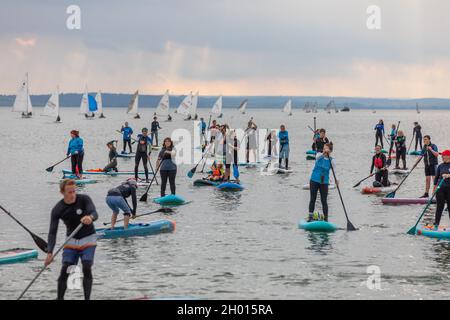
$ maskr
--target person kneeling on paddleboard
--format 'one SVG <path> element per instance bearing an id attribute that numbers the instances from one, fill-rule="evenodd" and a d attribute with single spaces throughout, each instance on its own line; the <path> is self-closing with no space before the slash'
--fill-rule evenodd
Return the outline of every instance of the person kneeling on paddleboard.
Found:
<path id="1" fill-rule="evenodd" d="M 282 168 L 282 161 L 284 158 L 285 162 L 285 169 L 288 170 L 289 154 L 289 137 L 288 132 L 285 127 L 285 125 L 281 125 L 280 127 L 280 131 L 278 133 L 278 137 L 280 145 L 279 162 L 279 168 Z"/>
<path id="2" fill-rule="evenodd" d="M 124 217 L 124 229 L 128 228 L 130 218 L 135 218 L 137 209 L 137 195 L 136 197 L 137 184 L 136 180 L 131 178 L 124 183 L 119 186 L 109 190 L 107 194 L 106 201 L 107 204 L 113 212 L 111 219 L 111 229 L 114 229 L 117 219 L 118 213 L 122 210 Z M 131 197 L 133 206 L 132 210 L 125 198 Z"/>
<path id="3" fill-rule="evenodd" d="M 176 153 L 172 139 L 168 137 L 164 139 L 161 151 L 160 151 L 156 165 L 159 169 L 161 180 L 161 197 L 164 197 L 168 179 L 170 186 L 171 194 L 174 195 L 176 194 L 176 186 L 175 182 L 177 171 L 177 166 L 175 163 Z"/>
<path id="4" fill-rule="evenodd" d="M 92 267 L 95 253 L 97 236 L 93 222 L 97 220 L 98 215 L 94 204 L 89 196 L 81 194 L 76 195 L 76 184 L 74 180 L 70 179 L 66 179 L 61 182 L 60 189 L 63 199 L 58 202 L 51 212 L 51 218 L 48 239 L 48 253 L 45 262 L 46 267 L 53 261 L 53 252 L 56 242 L 59 220 L 63 221 L 67 229 L 66 235 L 69 236 L 82 222 L 83 226 L 64 247 L 62 261 L 62 268 L 58 279 L 57 296 L 57 300 L 63 300 L 67 287 L 67 283 L 70 272 L 69 267 L 77 265 L 80 258 L 82 263 L 84 298 L 90 300 L 93 279 L 92 272 Z"/>
<path id="5" fill-rule="evenodd" d="M 117 160 L 118 153 L 114 144 L 115 141 L 111 141 L 107 143 L 107 147 L 109 148 L 109 153 L 108 157 L 110 162 L 109 163 L 108 165 L 103 168 L 104 173 L 105 172 L 108 172 L 113 171 L 118 172 L 117 165 L 118 165 Z"/>
<path id="6" fill-rule="evenodd" d="M 424 144 L 424 148 L 422 149 L 421 154 L 423 156 L 425 167 L 425 175 L 426 179 L 425 192 L 420 198 L 429 198 L 429 191 L 432 179 L 434 179 L 436 174 L 436 170 L 438 165 L 438 157 L 439 155 L 438 148 L 435 144 L 431 143 L 431 138 L 429 135 L 425 135 L 423 139 Z"/>
<path id="7" fill-rule="evenodd" d="M 443 178 L 444 180 L 436 194 L 436 199 L 437 205 L 436 210 L 434 227 L 437 231 L 441 218 L 446 203 L 448 208 L 450 208 L 450 150 L 446 150 L 442 152 L 442 157 L 443 163 L 440 164 L 437 169 L 436 174 L 434 181 L 434 189 L 436 189 Z M 450 209 L 449 211 L 449 217 L 450 215 Z"/>
<path id="8" fill-rule="evenodd" d="M 223 165 L 222 163 L 216 164 L 215 161 L 211 167 L 212 173 L 212 174 L 207 177 L 208 180 L 215 181 L 223 181 Z"/>
<path id="9" fill-rule="evenodd" d="M 324 221 L 328 221 L 328 205 L 327 201 L 329 182 L 330 171 L 332 165 L 334 170 L 336 170 L 335 162 L 333 158 L 331 158 L 332 147 L 332 143 L 326 143 L 323 148 L 323 152 L 316 160 L 312 173 L 310 180 L 310 192 L 309 213 L 308 222 L 314 220 L 314 210 L 318 192 L 320 191 L 320 195 L 322 206 L 323 213 L 324 217 Z M 338 184 L 338 181 L 335 181 L 336 185 Z"/>
<path id="10" fill-rule="evenodd" d="M 385 187 L 390 186 L 390 182 L 388 178 L 388 169 L 386 157 L 382 152 L 382 148 L 381 145 L 377 145 L 375 149 L 375 154 L 373 157 L 370 172 L 371 175 L 374 169 L 376 169 L 375 180 L 373 184 L 374 187 Z"/>
<path id="11" fill-rule="evenodd" d="M 77 176 L 78 180 L 82 178 L 83 169 L 84 149 L 84 144 L 83 140 L 79 136 L 79 131 L 75 130 L 70 131 L 71 139 L 68 146 L 66 155 L 71 157 L 72 174 Z"/>
<path id="12" fill-rule="evenodd" d="M 407 151 L 406 142 L 406 136 L 405 136 L 403 131 L 399 129 L 397 136 L 395 140 L 396 154 L 396 164 L 395 169 L 400 169 L 399 165 L 400 159 L 401 157 L 403 164 L 403 170 L 407 170 L 406 163 L 406 155 Z"/>

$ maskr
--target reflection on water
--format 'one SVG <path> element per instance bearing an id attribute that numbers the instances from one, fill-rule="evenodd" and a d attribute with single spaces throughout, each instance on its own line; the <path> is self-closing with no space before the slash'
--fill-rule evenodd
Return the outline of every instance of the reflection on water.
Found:
<path id="1" fill-rule="evenodd" d="M 307 238 L 309 242 L 309 245 L 305 247 L 307 248 L 305 249 L 310 250 L 314 252 L 314 253 L 326 255 L 331 249 L 332 251 L 332 245 L 330 242 L 330 235 L 329 233 L 317 232 L 307 232 Z"/>

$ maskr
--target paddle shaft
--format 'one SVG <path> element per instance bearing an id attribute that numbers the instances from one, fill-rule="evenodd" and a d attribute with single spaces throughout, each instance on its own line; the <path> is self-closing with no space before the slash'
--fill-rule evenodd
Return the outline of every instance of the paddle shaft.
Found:
<path id="1" fill-rule="evenodd" d="M 50 171 L 53 170 L 54 167 L 63 162 L 71 157 L 71 155 L 68 155 L 67 157 L 53 165 L 46 169 L 49 170 L 50 168 Z"/>
<path id="2" fill-rule="evenodd" d="M 409 176 L 412 172 L 417 166 L 424 156 L 425 155 L 421 155 L 417 160 L 415 164 L 413 166 L 410 171 L 403 179 L 393 192 L 386 196 L 392 198 L 394 196 L 388 196 L 392 194 L 395 196 L 395 194 L 399 189 L 404 182 Z"/>
<path id="3" fill-rule="evenodd" d="M 58 255 L 58 254 L 64 247 L 80 230 L 83 226 L 83 223 L 80 223 L 77 227 L 69 236 L 65 241 L 53 255 L 53 258 Z M 45 270 L 48 266 L 44 266 L 39 272 L 28 285 L 23 291 L 20 295 L 17 300 L 20 300 L 24 295 L 37 279 Z"/>
<path id="4" fill-rule="evenodd" d="M 415 137 L 415 131 L 413 131 L 413 135 L 410 142 L 407 152 L 408 155 L 409 152 Z"/>
<path id="5" fill-rule="evenodd" d="M 352 187 L 355 188 L 357 187 L 364 181 L 376 174 L 377 173 L 371 173 L 370 175 L 361 180 L 356 184 Z"/>
<path id="6" fill-rule="evenodd" d="M 165 160 L 166 159 L 162 159 L 162 160 L 159 164 L 148 187 L 147 188 L 145 193 L 140 199 L 140 201 L 146 201 L 147 195 L 154 180 L 155 180 L 156 176 L 159 171 L 160 168 L 162 164 Z M 144 199 L 146 200 L 143 200 Z"/>
<path id="7" fill-rule="evenodd" d="M 391 157 L 392 152 L 394 145 L 395 142 L 391 142 L 389 151 L 388 156 L 387 162 L 388 166 L 390 166 L 392 162 Z M 392 138 L 394 139 L 393 141 L 397 138 L 398 130 L 401 122 L 399 120 L 398 123 L 396 127 L 395 135 L 396 136 Z"/>

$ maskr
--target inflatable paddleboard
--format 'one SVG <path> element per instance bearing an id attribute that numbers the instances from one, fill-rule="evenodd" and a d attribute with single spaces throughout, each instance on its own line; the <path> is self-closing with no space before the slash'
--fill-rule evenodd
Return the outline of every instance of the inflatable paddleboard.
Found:
<path id="1" fill-rule="evenodd" d="M 242 185 L 236 183 L 230 182 L 226 182 L 222 183 L 215 187 L 218 188 L 219 190 L 226 191 L 237 191 L 242 190 L 244 189 Z"/>
<path id="2" fill-rule="evenodd" d="M 381 199 L 383 204 L 396 205 L 402 205 L 421 204 L 427 204 L 429 200 L 429 198 L 388 198 L 386 197 Z M 435 199 L 433 199 L 432 203 L 436 203 Z"/>
<path id="3" fill-rule="evenodd" d="M 389 171 L 389 174 L 404 175 L 408 174 L 412 171 L 408 169 L 405 170 L 403 169 L 393 169 Z"/>
<path id="4" fill-rule="evenodd" d="M 392 191 L 396 190 L 397 186 L 398 185 L 393 185 L 395 186 L 383 187 L 377 187 L 367 186 L 362 188 L 361 191 L 362 194 L 380 194 L 392 192 Z"/>
<path id="5" fill-rule="evenodd" d="M 37 250 L 33 249 L 15 248 L 16 249 L 11 249 L 0 251 L 0 265 L 3 264 L 9 264 L 21 262 L 24 262 L 31 259 L 37 258 L 38 254 Z"/>
<path id="6" fill-rule="evenodd" d="M 175 195 L 166 195 L 166 196 L 153 199 L 153 202 L 162 205 L 181 205 L 186 203 L 186 202 L 181 196 Z"/>
<path id="7" fill-rule="evenodd" d="M 111 171 L 106 172 L 98 169 L 90 169 L 92 170 L 87 170 L 83 171 L 82 175 L 103 175 L 110 176 L 123 175 L 127 175 L 134 176 L 134 171 L 117 171 L 119 172 Z M 67 169 L 63 169 L 62 172 L 66 175 L 72 175 L 72 171 Z M 143 175 L 146 173 L 143 171 L 138 172 L 139 175 Z"/>
<path id="8" fill-rule="evenodd" d="M 118 153 L 117 157 L 122 158 L 133 158 L 135 157 L 135 153 L 128 153 L 124 152 L 126 153 L 120 152 L 122 153 Z"/>
<path id="9" fill-rule="evenodd" d="M 450 239 L 450 228 L 449 230 L 447 226 L 441 226 L 436 230 L 434 230 L 434 226 L 424 226 L 416 229 L 416 234 L 432 238 L 441 239 Z"/>
<path id="10" fill-rule="evenodd" d="M 96 231 L 99 239 L 110 239 L 131 237 L 138 236 L 144 236 L 153 235 L 161 233 L 171 232 L 175 230 L 175 222 L 168 220 L 159 220 L 148 223 L 129 224 L 128 228 L 124 230 L 124 227 L 116 227 L 112 230 L 107 228 L 97 229 Z"/>
<path id="11" fill-rule="evenodd" d="M 335 224 L 325 221 L 314 221 L 308 222 L 305 220 L 303 220 L 299 222 L 298 227 L 300 229 L 307 230 L 305 231 L 320 232 L 333 232 L 337 230 L 337 226 Z"/>
<path id="12" fill-rule="evenodd" d="M 213 181 L 206 179 L 198 179 L 193 182 L 194 187 L 195 186 L 217 186 L 222 182 L 218 181 Z"/>
<path id="13" fill-rule="evenodd" d="M 310 190 L 310 185 L 309 183 L 304 185 L 303 185 L 302 189 L 305 190 Z M 336 185 L 334 184 L 329 184 L 328 189 L 329 187 L 329 191 L 331 189 L 335 189 L 336 187 Z"/>

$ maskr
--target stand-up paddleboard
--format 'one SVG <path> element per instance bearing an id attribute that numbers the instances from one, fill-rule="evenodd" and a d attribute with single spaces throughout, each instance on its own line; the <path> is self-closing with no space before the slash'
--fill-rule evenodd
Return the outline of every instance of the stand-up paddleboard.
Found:
<path id="1" fill-rule="evenodd" d="M 435 231 L 434 226 L 422 226 L 424 227 L 417 228 L 416 233 L 418 235 L 420 235 L 432 238 L 441 239 L 450 239 L 450 228 L 449 230 L 447 226 L 441 226 L 436 230 Z"/>
<path id="2" fill-rule="evenodd" d="M 308 222 L 305 220 L 303 220 L 299 222 L 298 227 L 300 229 L 307 230 L 305 231 L 320 232 L 333 232 L 337 230 L 337 226 L 335 224 L 325 221 L 314 221 Z"/>
<path id="3" fill-rule="evenodd" d="M 314 155 L 315 156 L 317 152 L 313 150 L 308 150 L 307 152 L 306 150 L 306 155 Z"/>
<path id="4" fill-rule="evenodd" d="M 422 204 L 427 204 L 429 200 L 429 198 L 388 198 L 386 197 L 381 199 L 383 204 L 396 205 L 404 205 L 419 204 L 424 205 Z M 432 203 L 436 203 L 436 199 L 433 199 Z"/>
<path id="5" fill-rule="evenodd" d="M 304 185 L 302 187 L 303 190 L 310 190 L 310 185 L 309 183 Z M 335 189 L 336 187 L 336 185 L 334 184 L 329 184 L 328 188 L 329 190 L 331 189 Z"/>
<path id="6" fill-rule="evenodd" d="M 420 156 L 421 155 L 421 151 L 410 151 L 409 150 L 408 155 Z"/>
<path id="7" fill-rule="evenodd" d="M 217 186 L 222 182 L 220 181 L 214 181 L 207 179 L 198 179 L 193 182 L 194 187 L 195 186 Z"/>
<path id="8" fill-rule="evenodd" d="M 127 175 L 134 176 L 134 171 L 120 171 L 116 172 L 114 171 L 110 171 L 106 172 L 98 169 L 90 169 L 92 170 L 87 170 L 83 171 L 82 175 L 103 175 L 110 176 L 123 175 Z M 62 172 L 66 175 L 71 175 L 72 171 L 71 170 L 63 169 Z M 146 173 L 143 171 L 138 172 L 139 175 L 143 175 Z M 151 173 L 148 174 L 151 175 Z"/>
<path id="9" fill-rule="evenodd" d="M 31 259 L 37 258 L 38 254 L 37 250 L 33 249 L 15 248 L 16 249 L 11 249 L 0 251 L 0 265 L 3 264 L 9 264 L 21 262 L 24 262 Z"/>
<path id="10" fill-rule="evenodd" d="M 122 153 L 118 153 L 117 157 L 122 158 L 133 158 L 135 157 L 135 153 L 134 153 L 120 152 Z"/>
<path id="11" fill-rule="evenodd" d="M 389 169 L 389 174 L 404 175 L 408 174 L 412 171 L 408 169 L 391 169 L 390 171 Z"/>
<path id="12" fill-rule="evenodd" d="M 219 184 L 216 188 L 223 191 L 239 191 L 244 189 L 245 188 L 241 185 L 236 183 L 230 182 L 226 182 Z"/>
<path id="13" fill-rule="evenodd" d="M 176 195 L 168 195 L 166 196 L 153 199 L 153 202 L 162 205 L 182 205 L 186 203 L 186 200 L 180 196 Z"/>
<path id="14" fill-rule="evenodd" d="M 96 231 L 99 239 L 107 239 L 124 238 L 138 236 L 146 236 L 169 232 L 175 231 L 175 222 L 168 220 L 162 220 L 155 221 L 148 223 L 130 224 L 126 230 L 123 226 L 119 227 L 116 227 L 112 230 L 108 228 L 97 229 Z"/>
<path id="15" fill-rule="evenodd" d="M 314 155 L 307 155 L 306 158 L 306 160 L 315 160 L 316 158 L 316 156 Z"/>
<path id="16" fill-rule="evenodd" d="M 367 186 L 362 188 L 361 191 L 362 194 L 382 194 L 391 192 L 396 190 L 397 186 L 398 185 L 392 185 L 394 186 L 382 187 L 377 187 Z"/>
<path id="17" fill-rule="evenodd" d="M 84 178 L 83 179 L 79 179 L 75 177 L 77 176 L 65 176 L 64 178 L 59 181 L 61 181 L 65 179 L 72 179 L 74 180 L 76 185 L 79 186 L 89 184 L 93 184 L 97 183 L 97 180 Z"/>
<path id="18" fill-rule="evenodd" d="M 293 172 L 293 170 L 292 169 L 278 168 L 277 169 L 276 173 L 279 174 L 288 174 Z"/>

